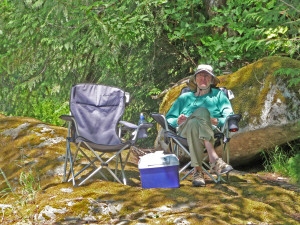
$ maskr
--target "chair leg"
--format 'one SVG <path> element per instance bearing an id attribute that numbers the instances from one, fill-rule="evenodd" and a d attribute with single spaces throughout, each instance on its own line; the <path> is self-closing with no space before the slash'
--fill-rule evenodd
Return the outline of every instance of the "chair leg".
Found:
<path id="1" fill-rule="evenodd" d="M 93 176 L 100 170 L 104 167 L 101 166 L 99 167 L 92 173 L 79 184 L 78 186 L 80 186 Z"/>
<path id="2" fill-rule="evenodd" d="M 223 157 L 224 161 L 228 164 L 230 164 L 230 157 L 229 159 L 230 155 L 230 151 L 228 142 L 224 142 L 222 143 L 223 151 Z M 227 173 L 226 176 L 226 181 L 229 182 L 229 173 Z"/>
<path id="3" fill-rule="evenodd" d="M 73 165 L 74 165 L 77 157 L 78 152 L 80 148 L 80 144 L 76 146 L 77 148 L 72 160 Z M 67 177 L 66 181 L 67 179 L 68 183 L 71 179 L 69 179 L 71 173 L 71 169 L 70 167 Z M 70 154 L 71 152 L 70 146 L 69 144 Z"/>
<path id="4" fill-rule="evenodd" d="M 181 181 L 185 179 L 194 169 L 195 168 L 191 169 L 192 170 L 188 171 L 188 173 L 183 176 L 180 180 Z"/>
<path id="5" fill-rule="evenodd" d="M 127 164 L 129 157 L 131 153 L 131 149 L 129 149 L 125 160 L 123 164 L 125 165 L 121 165 L 121 167 L 123 178 L 123 184 L 127 185 L 127 180 L 125 174 L 125 167 Z"/>
<path id="6" fill-rule="evenodd" d="M 74 177 L 75 178 L 79 175 L 85 170 L 89 167 L 92 165 L 90 164 L 92 164 L 98 159 L 94 159 L 91 163 L 87 165 L 78 172 L 76 174 Z M 70 181 L 69 179 L 68 182 Z"/>
<path id="7" fill-rule="evenodd" d="M 64 172 L 63 178 L 63 182 L 66 182 L 66 174 L 68 159 L 68 148 L 70 144 L 69 143 L 69 136 L 67 139 L 67 144 L 65 156 Z"/>
<path id="8" fill-rule="evenodd" d="M 116 157 L 118 157 L 124 149 L 127 149 L 125 148 L 124 148 L 120 150 L 116 153 L 109 159 L 105 162 L 107 164 Z M 115 179 L 116 180 L 120 183 L 122 183 L 118 177 L 117 178 L 116 174 L 113 173 L 111 169 L 107 166 L 107 167 L 104 168 L 108 170 L 108 171 Z M 122 158 L 121 160 L 121 171 L 122 169 Z M 123 175 L 125 176 L 124 173 Z"/>
<path id="9" fill-rule="evenodd" d="M 92 164 L 95 169 L 98 168 L 94 163 L 97 159 L 98 160 L 97 156 L 93 161 L 84 153 L 84 151 L 79 148 L 79 150 L 85 157 L 85 158 L 91 163 L 87 165 L 76 174 L 75 177 L 77 176 L 86 169 L 90 166 L 91 166 Z M 106 180 L 108 180 L 108 178 L 100 171 L 99 170 L 100 175 Z M 99 156 L 101 157 L 105 154 L 103 153 Z"/>
<path id="10" fill-rule="evenodd" d="M 121 154 L 119 154 L 120 162 L 121 171 L 123 180 L 123 184 L 127 185 L 127 183 L 124 170 L 123 169 L 123 163 Z"/>
<path id="11" fill-rule="evenodd" d="M 108 166 L 108 163 L 120 155 L 123 150 L 127 149 L 130 146 L 126 146 L 120 150 L 111 157 L 106 161 L 104 162 L 95 151 L 86 144 L 90 150 L 94 153 L 97 159 L 101 162 L 101 166 L 99 167 L 95 170 L 86 178 L 77 186 L 80 186 L 86 182 L 86 181 L 92 177 L 97 173 L 100 172 L 101 169 L 105 168 L 112 176 L 117 182 L 122 183 L 118 177 L 113 172 Z M 125 167 L 121 165 L 122 169 L 123 168 Z M 124 175 L 125 177 L 125 174 Z"/>
<path id="12" fill-rule="evenodd" d="M 230 157 L 229 159 L 230 155 L 229 153 L 230 153 L 229 145 L 230 144 L 226 143 L 226 147 L 227 159 L 227 164 L 230 164 Z M 226 177 L 228 183 L 230 178 L 229 174 L 230 172 L 226 174 Z"/>
<path id="13" fill-rule="evenodd" d="M 202 167 L 203 171 L 216 183 L 218 183 L 218 180 L 215 179 L 211 174 L 212 173 L 209 173 L 207 169 L 203 166 Z"/>
<path id="14" fill-rule="evenodd" d="M 69 144 L 68 151 L 70 163 L 70 168 L 72 176 L 72 180 L 73 186 L 76 186 L 74 174 L 73 167 L 73 163 L 70 147 L 70 146 Z"/>
<path id="15" fill-rule="evenodd" d="M 119 161 L 121 162 L 121 160 L 122 160 L 120 155 L 116 157 L 115 164 L 115 173 L 114 173 L 117 177 L 118 175 L 117 176 L 118 171 L 118 167 Z M 116 181 L 116 179 L 113 180 Z"/>

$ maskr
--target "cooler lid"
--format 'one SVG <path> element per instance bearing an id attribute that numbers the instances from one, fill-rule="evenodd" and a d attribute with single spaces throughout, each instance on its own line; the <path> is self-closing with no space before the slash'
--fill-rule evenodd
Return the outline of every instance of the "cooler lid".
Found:
<path id="1" fill-rule="evenodd" d="M 155 151 L 157 152 L 147 154 L 141 157 L 140 158 L 138 165 L 138 168 L 141 169 L 151 168 L 160 167 L 170 166 L 179 165 L 179 161 L 175 154 L 164 154 L 164 152 L 162 151 Z"/>

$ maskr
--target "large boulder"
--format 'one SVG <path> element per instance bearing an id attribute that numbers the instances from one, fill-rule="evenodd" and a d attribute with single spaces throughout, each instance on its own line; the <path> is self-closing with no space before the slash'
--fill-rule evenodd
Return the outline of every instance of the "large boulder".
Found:
<path id="1" fill-rule="evenodd" d="M 221 82 L 219 86 L 222 86 L 233 91 L 235 97 L 232 101 L 234 112 L 242 115 L 242 119 L 240 122 L 240 130 L 232 135 L 230 143 L 230 160 L 233 165 L 241 165 L 250 163 L 257 158 L 262 150 L 269 150 L 277 146 L 296 139 L 300 137 L 300 83 L 296 84 L 290 85 L 290 81 L 292 77 L 297 78 L 300 74 L 295 75 L 295 71 L 300 71 L 300 62 L 286 57 L 267 57 L 242 68 L 236 72 L 229 75 L 218 76 Z M 187 86 L 187 81 L 190 77 L 186 79 L 182 80 L 165 94 L 159 110 L 160 113 L 166 114 L 169 109 L 180 93 L 181 88 Z M 163 142 L 163 133 L 160 127 L 155 144 L 155 148 L 160 148 L 167 149 Z M 286 69 L 286 74 L 275 74 L 280 69 Z M 216 151 L 221 154 L 220 146 Z M 293 75 L 289 75 L 292 68 Z"/>

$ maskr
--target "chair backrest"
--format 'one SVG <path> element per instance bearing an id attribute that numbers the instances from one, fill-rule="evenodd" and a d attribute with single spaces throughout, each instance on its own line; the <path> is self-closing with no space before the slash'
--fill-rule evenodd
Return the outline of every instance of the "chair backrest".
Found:
<path id="1" fill-rule="evenodd" d="M 176 133 L 176 128 L 175 128 L 168 124 L 166 119 L 165 116 L 159 113 L 152 113 L 151 115 L 152 117 L 164 130 L 169 131 Z"/>
<path id="2" fill-rule="evenodd" d="M 76 121 L 79 135 L 97 144 L 106 145 L 116 145 L 122 143 L 117 134 L 117 125 L 124 112 L 125 104 L 125 92 L 119 88 L 94 84 L 77 84 L 72 87 L 70 99 L 70 110 Z"/>
<path id="3" fill-rule="evenodd" d="M 163 115 L 159 113 L 152 113 L 151 115 L 153 118 L 163 129 L 168 130 L 167 125 L 166 119 L 165 119 L 164 115 Z"/>

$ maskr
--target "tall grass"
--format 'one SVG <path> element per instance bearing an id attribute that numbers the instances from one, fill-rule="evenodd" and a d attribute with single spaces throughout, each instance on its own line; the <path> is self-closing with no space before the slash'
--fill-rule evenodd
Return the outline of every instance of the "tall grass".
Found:
<path id="1" fill-rule="evenodd" d="M 273 172 L 281 174 L 283 176 L 291 178 L 292 182 L 296 183 L 300 186 L 300 139 L 282 146 L 276 146 L 274 150 L 272 151 L 264 151 L 263 154 L 264 161 L 263 165 L 266 171 L 269 172 Z"/>
<path id="2" fill-rule="evenodd" d="M 25 218 L 24 217 L 16 203 L 17 202 L 20 202 L 20 196 L 17 194 L 16 194 L 14 190 L 11 186 L 5 174 L 1 168 L 0 167 L 0 172 L 4 179 L 8 187 L 0 191 L 0 195 L 2 199 L 4 197 L 6 196 L 10 194 L 8 193 L 11 193 L 17 201 L 15 202 L 14 201 L 13 209 L 17 211 L 21 218 Z M 3 211 L 3 216 L 1 220 L 1 224 L 3 222 L 4 218 L 4 213 Z"/>
<path id="3" fill-rule="evenodd" d="M 26 166 L 25 161 L 25 152 L 23 148 L 20 148 L 20 159 L 15 162 L 22 170 L 18 179 L 19 187 L 13 187 L 10 183 L 1 167 L 0 170 L 0 176 L 3 177 L 7 187 L 0 190 L 0 199 L 12 197 L 16 201 L 12 201 L 12 210 L 18 212 L 19 215 L 26 223 L 28 219 L 23 215 L 21 211 L 25 205 L 29 202 L 35 201 L 35 197 L 37 193 L 41 189 L 40 184 L 40 179 L 39 174 L 35 166 L 31 167 Z M 3 215 L 0 221 L 1 225 L 4 220 L 5 214 L 3 210 Z"/>

